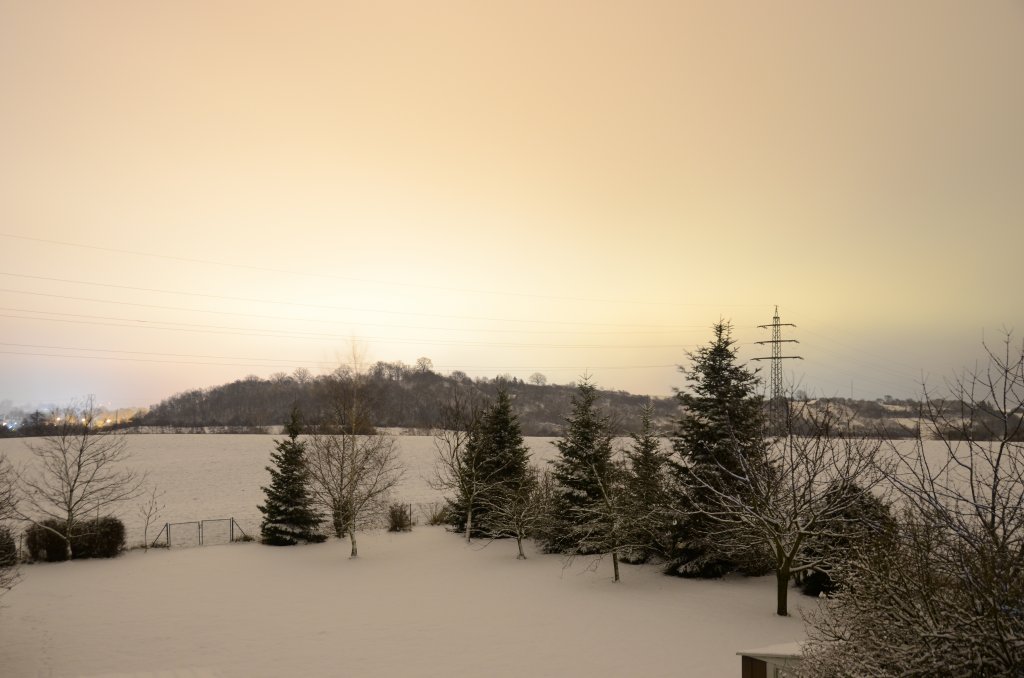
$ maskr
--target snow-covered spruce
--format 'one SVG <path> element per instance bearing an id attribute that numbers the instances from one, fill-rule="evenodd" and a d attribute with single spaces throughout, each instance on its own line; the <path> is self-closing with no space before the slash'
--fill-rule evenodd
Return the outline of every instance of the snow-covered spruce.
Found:
<path id="1" fill-rule="evenodd" d="M 316 530 L 323 520 L 315 510 L 307 486 L 309 476 L 305 460 L 305 443 L 297 440 L 301 430 L 298 413 L 294 410 L 286 429 L 289 439 L 277 441 L 276 450 L 270 457 L 274 465 L 266 467 L 271 479 L 270 486 L 262 488 L 266 496 L 266 502 L 258 507 L 263 516 L 261 527 L 261 541 L 265 544 L 279 546 L 308 542 L 322 542 L 326 537 Z"/>

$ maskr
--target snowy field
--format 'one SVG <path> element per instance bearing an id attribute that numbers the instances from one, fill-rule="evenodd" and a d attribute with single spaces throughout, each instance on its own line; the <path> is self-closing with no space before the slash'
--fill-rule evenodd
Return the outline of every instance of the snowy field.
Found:
<path id="1" fill-rule="evenodd" d="M 774 577 L 694 581 L 665 577 L 654 567 L 625 566 L 620 584 L 611 582 L 610 562 L 581 559 L 567 566 L 561 557 L 532 553 L 528 561 L 516 561 L 513 542 L 477 543 L 470 547 L 442 529 L 419 526 L 410 534 L 367 533 L 360 541 L 360 559 L 349 560 L 347 541 L 292 548 L 268 548 L 255 543 L 127 553 L 116 560 L 24 565 L 20 584 L 0 601 L 0 676 L 52 676 L 200 678 L 246 676 L 582 676 L 738 676 L 740 664 L 736 651 L 804 638 L 799 609 L 816 603 L 792 591 L 790 619 L 774 616 Z M 274 435 L 137 435 L 129 438 L 134 465 L 166 492 L 160 523 L 234 516 L 249 534 L 258 533 L 259 511 Z M 430 437 L 400 437 L 401 456 L 408 470 L 397 499 L 424 506 L 441 499 L 427 484 L 435 453 Z M 0 450 L 15 464 L 31 463 L 25 440 L 0 440 Z M 121 510 L 132 544 L 141 541 L 136 508 L 128 505 Z M 551 458 L 555 452 L 548 439 L 530 438 L 535 461 Z"/>
<path id="2" fill-rule="evenodd" d="M 166 522 L 185 522 L 233 517 L 248 535 L 257 535 L 261 517 L 257 506 L 265 500 L 261 487 L 269 483 L 268 466 L 275 442 L 284 436 L 221 434 L 153 434 L 127 436 L 131 458 L 130 465 L 149 474 L 149 480 L 165 493 L 162 501 L 166 508 L 159 513 L 157 531 Z M 432 475 L 436 453 L 433 437 L 427 436 L 397 436 L 400 458 L 407 472 L 394 498 L 424 511 L 431 503 L 442 501 L 442 494 L 431 489 L 428 482 Z M 125 505 L 113 512 L 126 524 L 129 546 L 141 544 L 142 536 L 139 508 L 143 499 Z M 34 439 L 2 439 L 0 450 L 14 466 L 32 463 L 33 457 L 28 447 Z M 535 462 L 552 458 L 558 451 L 549 443 L 555 438 L 526 438 Z"/>
<path id="3" fill-rule="evenodd" d="M 0 618 L 0 676 L 54 676 L 195 678 L 277 676 L 361 676 L 512 677 L 739 676 L 740 662 L 735 651 L 804 638 L 797 609 L 815 602 L 793 593 L 793 618 L 774 616 L 774 578 L 691 581 L 665 577 L 654 568 L 624 566 L 622 582 L 612 583 L 610 561 L 578 560 L 564 570 L 561 557 L 532 553 L 527 561 L 516 561 L 514 542 L 469 545 L 440 528 L 418 527 L 408 534 L 370 533 L 361 539 L 359 560 L 349 560 L 346 541 L 279 549 L 252 543 L 174 550 L 133 551 L 113 560 L 27 565 L 22 582 L 4 598 Z"/>

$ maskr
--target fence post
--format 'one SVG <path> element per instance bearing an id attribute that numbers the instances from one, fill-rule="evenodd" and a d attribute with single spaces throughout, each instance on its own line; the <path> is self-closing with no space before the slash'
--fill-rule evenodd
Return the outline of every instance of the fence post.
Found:
<path id="1" fill-rule="evenodd" d="M 168 548 L 169 550 L 171 547 L 171 540 L 170 525 L 169 523 L 165 523 L 166 536 Z"/>

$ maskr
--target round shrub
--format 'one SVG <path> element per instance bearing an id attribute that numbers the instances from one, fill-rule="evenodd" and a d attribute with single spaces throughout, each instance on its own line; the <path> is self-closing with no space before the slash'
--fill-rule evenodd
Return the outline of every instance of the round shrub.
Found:
<path id="1" fill-rule="evenodd" d="M 58 562 L 66 560 L 65 540 L 58 534 L 63 531 L 63 526 L 55 520 L 47 519 L 38 524 L 31 525 L 25 532 L 25 546 L 31 561 Z"/>
<path id="2" fill-rule="evenodd" d="M 125 527 L 120 520 L 111 516 L 106 516 L 79 524 L 72 539 L 73 558 L 109 558 L 117 556 L 123 549 L 125 545 Z"/>

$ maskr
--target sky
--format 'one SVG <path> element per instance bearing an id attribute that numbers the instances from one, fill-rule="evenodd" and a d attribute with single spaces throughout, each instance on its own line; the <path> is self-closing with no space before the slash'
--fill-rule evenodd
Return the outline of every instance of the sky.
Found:
<path id="1" fill-rule="evenodd" d="M 686 383 L 678 368 L 721 319 L 731 321 L 742 361 L 769 355 L 767 325 L 777 305 L 788 343 L 785 378 L 815 396 L 910 397 L 980 359 L 983 340 L 997 343 L 1004 329 L 1024 335 L 1021 266 L 1024 232 L 1024 1 L 791 1 L 771 3 L 714 1 L 328 2 L 0 2 L 0 403 L 63 403 L 88 396 L 113 407 L 151 405 L 177 392 L 302 368 L 326 374 L 359 353 L 363 362 L 431 359 L 436 370 L 480 376 L 544 374 L 558 384 L 589 374 L 600 387 L 664 396 Z"/>

